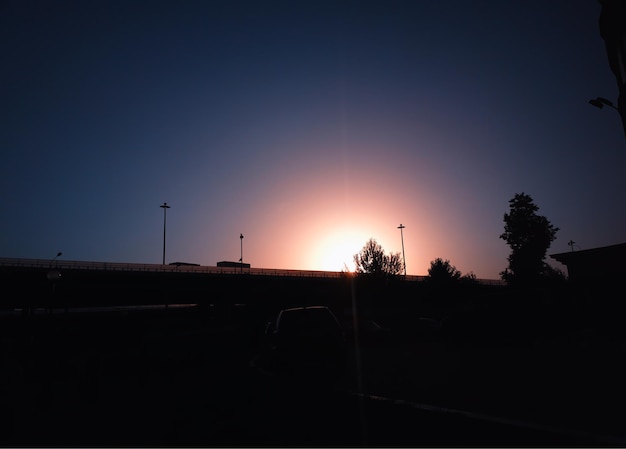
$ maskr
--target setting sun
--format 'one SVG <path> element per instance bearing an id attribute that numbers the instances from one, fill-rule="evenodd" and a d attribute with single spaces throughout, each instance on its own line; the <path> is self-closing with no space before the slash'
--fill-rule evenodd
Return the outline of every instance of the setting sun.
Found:
<path id="1" fill-rule="evenodd" d="M 328 271 L 354 271 L 354 265 L 353 256 L 360 251 L 371 236 L 364 232 L 345 228 L 329 232 L 322 238 L 316 246 L 312 258 L 311 265 L 321 270 Z"/>

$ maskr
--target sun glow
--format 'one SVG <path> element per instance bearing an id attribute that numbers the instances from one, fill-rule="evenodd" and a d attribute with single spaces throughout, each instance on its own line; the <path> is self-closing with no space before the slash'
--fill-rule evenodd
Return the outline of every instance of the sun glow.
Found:
<path id="1" fill-rule="evenodd" d="M 360 252 L 370 236 L 364 232 L 342 229 L 330 233 L 324 236 L 315 247 L 314 253 L 311 261 L 312 269 L 327 271 L 346 271 L 350 272 L 354 271 L 354 255 Z"/>

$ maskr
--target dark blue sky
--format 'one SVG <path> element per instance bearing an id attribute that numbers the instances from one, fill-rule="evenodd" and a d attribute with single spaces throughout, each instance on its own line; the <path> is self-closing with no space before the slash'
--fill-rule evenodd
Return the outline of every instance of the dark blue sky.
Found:
<path id="1" fill-rule="evenodd" d="M 624 210 L 626 143 L 617 112 L 588 105 L 589 99 L 601 96 L 617 101 L 617 89 L 598 30 L 599 2 L 593 0 L 508 2 L 495 0 L 415 1 L 3 1 L 0 12 L 1 48 L 3 58 L 0 137 L 2 147 L 0 257 L 51 258 L 60 250 L 68 260 L 161 263 L 163 248 L 163 202 L 167 202 L 167 262 L 182 261 L 211 265 L 221 260 L 239 260 L 242 232 L 244 261 L 261 268 L 352 270 L 352 258 L 372 236 L 389 252 L 402 251 L 398 225 L 402 222 L 408 274 L 425 275 L 431 261 L 439 257 L 481 278 L 497 278 L 511 249 L 498 237 L 503 231 L 503 216 L 516 192 L 530 194 L 544 216 L 561 229 L 548 253 L 568 251 L 570 238 L 582 249 L 626 242 L 626 214 Z"/>

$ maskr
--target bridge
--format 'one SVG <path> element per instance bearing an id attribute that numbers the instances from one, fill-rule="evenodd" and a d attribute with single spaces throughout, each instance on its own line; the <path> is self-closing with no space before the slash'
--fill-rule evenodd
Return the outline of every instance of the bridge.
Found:
<path id="1" fill-rule="evenodd" d="M 130 272 L 179 273 L 232 274 L 245 274 L 257 276 L 273 276 L 319 278 L 342 278 L 353 276 L 353 272 L 335 271 L 309 270 L 244 267 L 212 266 L 177 264 L 165 265 L 159 264 L 126 263 L 62 260 L 32 259 L 24 258 L 0 258 L 0 267 L 23 268 L 31 269 L 84 270 Z M 484 279 L 477 279 L 478 283 L 484 285 L 506 285 L 502 280 Z M 424 281 L 428 276 L 416 275 L 402 275 L 398 277 L 408 281 Z"/>

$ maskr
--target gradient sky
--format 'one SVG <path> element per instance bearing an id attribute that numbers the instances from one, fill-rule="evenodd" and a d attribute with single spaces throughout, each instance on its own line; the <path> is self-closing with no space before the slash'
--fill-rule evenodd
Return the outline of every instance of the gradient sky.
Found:
<path id="1" fill-rule="evenodd" d="M 172 207 L 167 210 L 166 263 L 177 261 L 213 265 L 222 260 L 239 261 L 242 242 L 244 261 L 258 268 L 329 270 L 354 269 L 353 256 L 372 237 L 389 253 L 403 252 L 399 225 L 404 224 L 403 236 L 408 275 L 425 275 L 434 258 L 447 260 L 464 274 L 495 280 L 506 267 L 510 249 L 500 237 L 509 203 L 516 193 L 529 193 L 544 216 L 561 229 L 547 254 L 570 251 L 569 240 L 580 250 L 626 242 L 625 186 L 626 142 L 617 111 L 592 107 L 587 100 L 600 96 L 617 101 L 617 84 L 610 70 L 598 25 L 600 5 L 597 0 L 326 1 L 322 0 L 260 1 L 54 1 L 8 0 L 0 5 L 1 94 L 0 257 L 52 259 L 60 250 L 65 260 L 149 263 L 163 262 L 164 201 Z"/>

